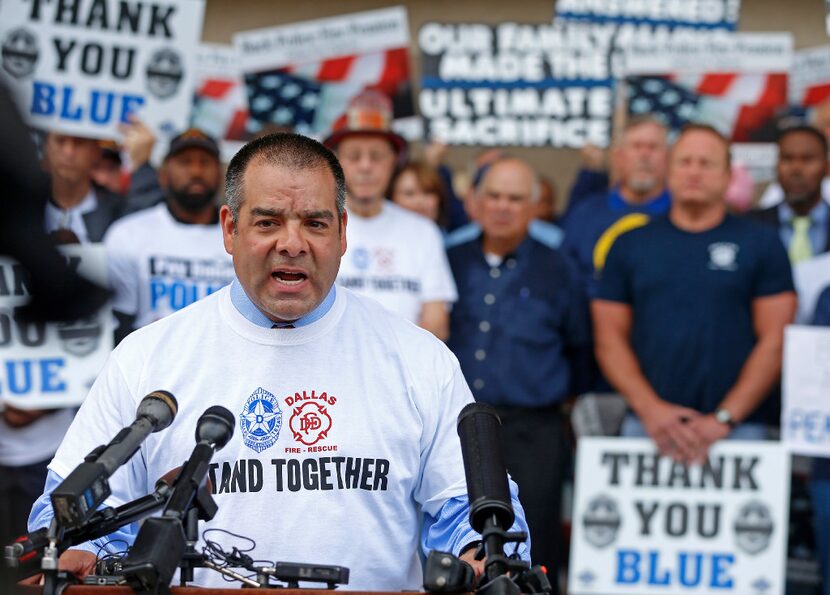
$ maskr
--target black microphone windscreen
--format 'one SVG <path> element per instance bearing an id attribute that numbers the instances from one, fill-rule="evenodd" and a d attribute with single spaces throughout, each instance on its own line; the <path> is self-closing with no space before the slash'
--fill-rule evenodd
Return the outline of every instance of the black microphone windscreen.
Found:
<path id="1" fill-rule="evenodd" d="M 136 418 L 143 417 L 151 419 L 154 427 L 153 432 L 157 432 L 167 428 L 172 422 L 177 414 L 178 406 L 176 399 L 170 392 L 162 390 L 157 390 L 150 393 L 143 398 L 139 404 L 136 414 Z"/>
<path id="2" fill-rule="evenodd" d="M 460 438 L 471 511 L 470 518 L 472 528 L 481 533 L 485 519 L 495 515 L 502 529 L 507 530 L 513 525 L 514 515 L 510 497 L 507 472 L 502 449 L 501 422 L 495 409 L 489 405 L 478 403 L 471 403 L 464 407 L 458 416 L 457 429 Z"/>
<path id="3" fill-rule="evenodd" d="M 208 408 L 202 415 L 197 422 L 196 435 L 196 441 L 201 442 L 205 441 L 215 445 L 215 449 L 218 450 L 225 446 L 232 436 L 235 428 L 235 417 L 227 408 L 216 405 Z"/>

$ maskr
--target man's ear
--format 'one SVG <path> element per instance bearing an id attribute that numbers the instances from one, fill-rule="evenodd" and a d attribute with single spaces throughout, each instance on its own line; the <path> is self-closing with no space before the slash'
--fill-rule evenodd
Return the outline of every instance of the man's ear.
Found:
<path id="1" fill-rule="evenodd" d="M 348 219 L 348 214 L 344 209 L 340 222 L 340 228 L 339 230 L 341 246 L 341 257 L 344 255 L 347 248 L 347 236 L 346 232 Z"/>
<path id="2" fill-rule="evenodd" d="M 233 242 L 236 231 L 236 224 L 233 219 L 232 213 L 230 209 L 227 205 L 222 205 L 219 212 L 220 220 L 220 226 L 222 230 L 223 238 L 223 242 L 226 252 L 231 255 L 233 254 Z"/>

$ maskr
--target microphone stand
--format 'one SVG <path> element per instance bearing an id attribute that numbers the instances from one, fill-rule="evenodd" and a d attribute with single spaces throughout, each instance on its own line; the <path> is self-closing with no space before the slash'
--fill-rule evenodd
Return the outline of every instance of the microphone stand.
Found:
<path id="1" fill-rule="evenodd" d="M 34 532 L 5 547 L 4 555 L 6 566 L 12 568 L 18 568 L 18 580 L 24 579 L 40 571 L 44 572 L 44 594 L 61 592 L 66 585 L 76 582 L 72 576 L 57 570 L 57 560 L 59 555 L 71 547 L 109 534 L 121 527 L 140 519 L 164 506 L 171 492 L 170 485 L 160 480 L 156 485 L 154 492 L 116 508 L 108 507 L 95 512 L 85 524 L 75 528 L 64 530 L 60 537 L 59 524 L 54 518 L 49 529 L 44 528 Z M 38 567 L 37 561 L 42 562 Z"/>

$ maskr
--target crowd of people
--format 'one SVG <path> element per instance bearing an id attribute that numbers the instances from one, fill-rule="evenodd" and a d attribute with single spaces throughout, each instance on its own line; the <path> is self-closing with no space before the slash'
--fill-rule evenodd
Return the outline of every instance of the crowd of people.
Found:
<path id="1" fill-rule="evenodd" d="M 566 206 L 558 207 L 556 186 L 506 149 L 482 151 L 471 165 L 469 188 L 459 188 L 445 158 L 448 148 L 435 143 L 414 160 L 407 142 L 391 130 L 391 103 L 377 91 L 366 91 L 352 101 L 344 124 L 323 141 L 342 167 L 345 205 L 332 213 L 302 202 L 324 183 L 307 176 L 295 153 L 314 163 L 326 159 L 314 149 L 254 141 L 257 153 L 236 155 L 237 178 L 229 170 L 224 190 L 219 145 L 205 133 L 191 128 L 173 139 L 158 170 L 149 165 L 154 135 L 138 120 L 126 125 L 121 146 L 49 131 L 42 146 L 43 164 L 51 179 L 51 192 L 43 214 L 45 229 L 58 244 L 102 242 L 106 247 L 118 348 L 89 397 L 100 403 L 107 391 L 133 395 L 166 379 L 172 391 L 182 382 L 174 367 L 210 370 L 198 383 L 205 392 L 225 374 L 282 375 L 280 359 L 240 345 L 236 337 L 212 328 L 211 317 L 227 315 L 220 301 L 186 308 L 229 287 L 230 302 L 253 323 L 296 330 L 341 307 L 339 287 L 371 298 L 396 316 L 388 320 L 367 306 L 348 323 L 361 338 L 341 333 L 322 351 L 329 360 L 303 363 L 308 375 L 342 375 L 356 388 L 386 365 L 390 376 L 377 391 L 434 390 L 458 404 L 467 398 L 457 383 L 466 382 L 475 400 L 493 405 L 502 419 L 505 461 L 518 490 L 518 525 L 530 528 L 532 560 L 555 572 L 564 561 L 561 514 L 570 404 L 586 393 L 617 393 L 628 410 L 616 423 L 620 435 L 650 437 L 663 454 L 688 463 L 701 462 L 714 442 L 725 439 L 766 440 L 777 423 L 784 328 L 792 322 L 830 326 L 830 196 L 821 190 L 828 173 L 828 137 L 808 122 L 784 130 L 778 139 L 777 204 L 739 214 L 728 199 L 733 180 L 729 141 L 712 127 L 692 124 L 672 138 L 661 119 L 647 115 L 629 119 L 609 153 L 587 146 Z M 34 411 L 5 406 L 0 423 L 0 509 L 5 515 L 3 543 L 26 530 L 27 510 L 31 530 L 52 518 L 47 494 L 71 468 L 68 463 L 108 437 L 109 426 L 84 414 L 59 450 L 76 410 Z M 320 286 L 314 310 L 278 311 L 257 291 L 272 279 L 285 290 L 313 278 L 311 271 L 279 261 L 262 280 L 248 262 L 270 262 L 261 249 L 265 235 L 284 225 L 297 253 L 323 251 L 323 235 L 345 224 L 345 233 L 324 248 L 342 255 L 333 290 Z M 456 475 L 440 457 L 457 460 L 443 441 L 425 459 L 439 479 L 424 480 L 424 464 L 408 471 L 408 484 L 394 488 L 414 495 L 428 519 L 425 542 L 467 552 L 468 535 L 452 534 L 450 510 L 435 498 L 458 498 Z M 448 407 L 367 396 L 374 422 L 404 433 L 419 415 L 435 435 L 451 432 L 454 419 L 434 418 Z M 824 577 L 830 575 L 830 461 L 816 458 L 811 481 L 820 559 Z M 125 480 L 134 495 L 166 469 L 152 461 Z M 455 358 L 433 355 L 432 344 L 397 320 L 398 316 L 426 330 L 447 346 Z M 173 316 L 165 327 L 151 324 L 182 310 L 204 319 L 205 329 L 192 333 L 185 314 Z M 274 197 L 282 206 L 239 211 L 244 186 L 246 210 L 255 197 Z M 406 511 L 399 548 L 410 548 L 417 521 Z M 269 158 L 274 171 L 257 171 L 257 193 L 244 171 Z M 304 229 L 290 232 L 285 214 L 300 210 Z M 201 359 L 200 349 L 222 345 L 222 357 Z M 159 365 L 158 377 L 144 377 L 148 360 Z M 395 445 L 398 466 L 413 454 Z M 373 448 L 398 438 L 367 437 Z M 259 343 L 283 349 L 257 329 Z M 457 360 L 464 380 L 453 377 L 453 358 Z M 375 489 L 382 473 L 375 458 Z M 156 351 L 153 344 L 169 340 L 171 345 Z M 386 359 L 397 348 L 394 367 Z"/>

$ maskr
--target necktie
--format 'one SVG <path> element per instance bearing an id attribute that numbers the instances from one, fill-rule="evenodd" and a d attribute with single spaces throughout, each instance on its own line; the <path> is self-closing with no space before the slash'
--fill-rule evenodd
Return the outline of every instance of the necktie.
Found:
<path id="1" fill-rule="evenodd" d="M 790 243 L 788 252 L 791 263 L 794 264 L 813 257 L 813 250 L 808 232 L 810 227 L 811 221 L 809 217 L 805 216 L 798 216 L 793 218 L 792 224 L 793 230 L 793 235 Z"/>
<path id="2" fill-rule="evenodd" d="M 274 323 L 271 328 L 274 329 L 291 329 L 295 328 L 293 324 L 291 323 Z"/>

